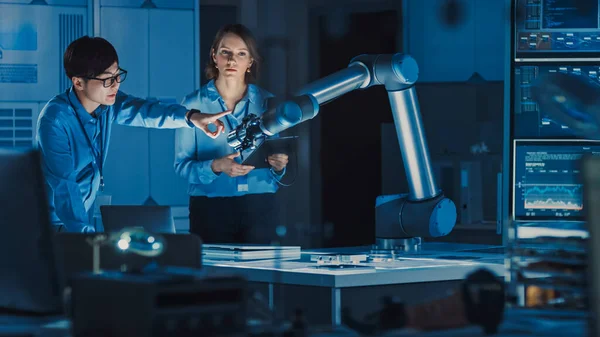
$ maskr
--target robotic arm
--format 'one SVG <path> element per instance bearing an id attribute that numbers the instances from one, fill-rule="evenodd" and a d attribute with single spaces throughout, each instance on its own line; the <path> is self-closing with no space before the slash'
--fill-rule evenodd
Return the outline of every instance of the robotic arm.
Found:
<path id="1" fill-rule="evenodd" d="M 235 130 L 228 135 L 228 143 L 238 151 L 253 148 L 265 138 L 281 132 L 293 126 L 315 117 L 319 111 L 319 106 L 351 91 L 382 84 L 387 90 L 409 185 L 409 193 L 401 195 L 381 196 L 376 200 L 376 234 L 378 247 L 385 249 L 406 249 L 406 239 L 418 237 L 437 237 L 447 235 L 453 229 L 456 219 L 456 208 L 453 202 L 444 196 L 436 184 L 432 171 L 428 149 L 422 125 L 416 91 L 414 85 L 418 76 L 418 66 L 412 57 L 402 54 L 382 54 L 380 55 L 361 55 L 352 59 L 348 67 L 309 84 L 292 98 L 267 109 L 261 117 L 250 116 Z"/>

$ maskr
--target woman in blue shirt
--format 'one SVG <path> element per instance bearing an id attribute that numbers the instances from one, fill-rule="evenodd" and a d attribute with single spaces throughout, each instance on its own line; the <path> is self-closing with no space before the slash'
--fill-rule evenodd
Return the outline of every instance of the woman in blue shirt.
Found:
<path id="1" fill-rule="evenodd" d="M 209 143 L 205 134 L 191 129 L 180 129 L 176 131 L 175 171 L 189 182 L 188 192 L 190 196 L 190 232 L 199 235 L 204 243 L 250 243 L 269 244 L 275 237 L 275 228 L 280 224 L 279 211 L 275 194 L 278 188 L 277 181 L 284 175 L 289 156 L 282 154 L 275 154 L 268 157 L 271 169 L 254 169 L 254 167 L 240 164 L 239 154 L 234 152 L 224 136 Z M 251 83 L 257 74 L 260 60 L 255 41 L 250 31 L 241 24 L 225 25 L 216 35 L 211 47 L 209 61 L 205 73 L 210 81 L 199 89 L 185 97 L 182 104 L 189 109 L 197 109 L 207 114 L 233 110 L 231 114 L 224 118 L 225 133 L 235 129 L 249 113 L 260 116 L 265 111 L 267 99 L 274 95 Z"/>
<path id="2" fill-rule="evenodd" d="M 196 110 L 189 110 L 178 104 L 167 105 L 131 96 L 119 90 L 120 83 L 125 80 L 127 72 L 120 67 L 116 49 L 104 38 L 84 36 L 72 42 L 64 53 L 64 66 L 66 74 L 73 84 L 69 90 L 51 99 L 42 110 L 39 116 L 37 126 L 37 145 L 42 155 L 49 205 L 50 217 L 56 231 L 83 232 L 95 232 L 90 220 L 90 211 L 103 184 L 103 167 L 111 138 L 112 123 L 124 125 L 154 128 L 200 128 L 207 136 L 206 140 L 211 141 L 223 131 L 223 123 L 217 119 L 225 115 L 203 114 Z M 210 131 L 207 126 L 213 122 L 216 126 L 216 131 Z"/>

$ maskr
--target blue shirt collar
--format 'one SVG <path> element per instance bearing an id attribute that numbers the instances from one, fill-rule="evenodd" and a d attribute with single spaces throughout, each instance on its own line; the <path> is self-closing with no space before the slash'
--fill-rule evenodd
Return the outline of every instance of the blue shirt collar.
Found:
<path id="1" fill-rule="evenodd" d="M 257 104 L 260 100 L 260 94 L 258 88 L 253 84 L 248 84 L 247 90 L 245 95 L 242 99 L 242 101 L 249 100 L 253 104 Z M 208 82 L 206 86 L 207 90 L 207 97 L 213 102 L 217 101 L 221 96 L 216 88 L 214 78 Z"/>
<path id="2" fill-rule="evenodd" d="M 71 87 L 68 92 L 68 96 L 69 100 L 77 115 L 83 124 L 85 124 L 95 118 L 90 114 L 88 113 L 79 100 L 77 96 L 73 87 Z M 95 111 L 96 119 L 106 111 L 108 107 L 101 104 Z"/>

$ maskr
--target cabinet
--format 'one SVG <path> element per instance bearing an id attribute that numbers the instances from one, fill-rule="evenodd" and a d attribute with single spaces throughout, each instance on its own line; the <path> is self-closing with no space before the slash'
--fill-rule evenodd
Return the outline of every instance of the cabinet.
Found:
<path id="1" fill-rule="evenodd" d="M 183 97 L 194 90 L 194 75 L 198 70 L 194 65 L 194 44 L 193 11 L 165 10 L 153 10 L 149 12 L 150 25 L 149 33 L 151 37 L 149 45 L 150 61 L 149 67 L 153 71 L 149 72 L 149 96 L 167 100 L 173 100 L 178 103 L 182 102 Z M 187 186 L 187 181 L 176 175 L 174 171 L 174 144 L 175 130 L 154 130 L 149 130 L 150 195 L 158 204 L 169 205 L 188 205 Z"/>
<path id="2" fill-rule="evenodd" d="M 194 31 L 194 11 L 177 9 L 154 9 L 107 7 L 100 7 L 100 35 L 110 41 L 117 48 L 120 66 L 128 71 L 128 78 L 120 87 L 124 92 L 140 97 L 161 99 L 180 103 L 184 96 L 195 89 L 194 79 L 197 68 L 194 63 L 194 48 L 197 35 Z M 175 175 L 173 167 L 174 159 L 174 130 L 160 130 L 114 125 L 105 170 L 106 192 L 113 195 L 112 204 L 141 204 L 154 202 L 163 205 L 187 205 L 186 181 Z"/>
<path id="3" fill-rule="evenodd" d="M 419 82 L 459 82 L 466 81 L 476 72 L 485 79 L 491 81 L 502 81 L 504 77 L 504 55 L 505 27 L 508 23 L 507 4 L 506 0 L 455 0 L 458 10 L 457 24 L 449 26 L 443 18 L 445 14 L 444 9 L 449 0 L 407 0 L 404 30 L 404 34 L 406 41 L 407 53 L 414 57 L 418 63 L 420 69 Z"/>

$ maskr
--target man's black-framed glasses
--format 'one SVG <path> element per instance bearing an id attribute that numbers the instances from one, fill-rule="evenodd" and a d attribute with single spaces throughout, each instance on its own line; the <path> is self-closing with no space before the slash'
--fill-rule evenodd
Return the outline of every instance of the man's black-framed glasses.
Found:
<path id="1" fill-rule="evenodd" d="M 100 78 L 92 77 L 85 77 L 88 79 L 98 80 L 103 82 L 103 87 L 107 88 L 111 87 L 114 83 L 116 81 L 117 83 L 121 83 L 126 79 L 127 75 L 127 71 L 121 68 L 118 69 L 119 72 L 115 75 L 104 79 Z"/>

